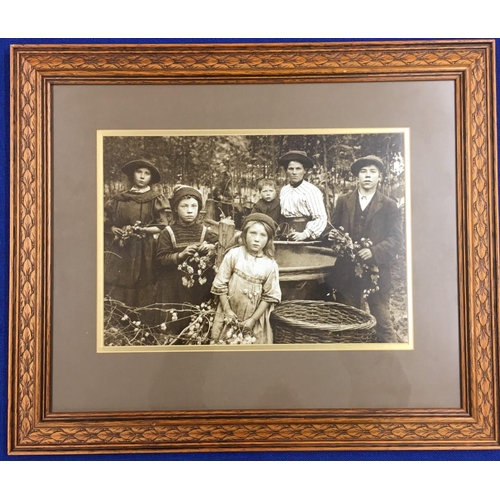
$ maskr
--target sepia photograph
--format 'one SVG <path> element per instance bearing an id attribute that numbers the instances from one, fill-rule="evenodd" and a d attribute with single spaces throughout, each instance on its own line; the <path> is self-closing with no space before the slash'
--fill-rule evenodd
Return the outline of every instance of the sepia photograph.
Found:
<path id="1" fill-rule="evenodd" d="M 220 452 L 464 449 L 499 449 L 498 298 L 498 190 L 495 40 L 437 40 L 222 43 L 138 43 L 18 44 L 10 48 L 10 239 L 7 451 L 10 455 Z"/>
<path id="2" fill-rule="evenodd" d="M 411 276 L 409 128 L 392 129 L 308 130 L 97 131 L 99 247 L 98 252 L 98 308 L 97 343 L 99 352 L 158 350 L 228 350 L 413 349 Z"/>

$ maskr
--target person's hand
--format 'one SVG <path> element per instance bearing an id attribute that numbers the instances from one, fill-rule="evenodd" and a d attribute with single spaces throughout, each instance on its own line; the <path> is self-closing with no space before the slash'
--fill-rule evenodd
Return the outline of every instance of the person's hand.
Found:
<path id="1" fill-rule="evenodd" d="M 252 332 L 255 325 L 256 321 L 251 318 L 248 318 L 248 319 L 241 323 L 241 328 L 242 326 L 243 331 L 251 333 Z"/>
<path id="2" fill-rule="evenodd" d="M 308 235 L 304 232 L 293 232 L 289 235 L 289 239 L 293 241 L 304 241 L 308 239 Z"/>
<path id="3" fill-rule="evenodd" d="M 205 241 L 204 241 L 199 245 L 198 249 L 199 253 L 206 254 L 215 249 L 215 245 L 214 244 L 210 244 Z"/>
<path id="4" fill-rule="evenodd" d="M 225 317 L 230 321 L 237 321 L 238 319 L 238 317 L 231 308 L 228 308 L 224 310 Z"/>
<path id="5" fill-rule="evenodd" d="M 112 233 L 117 237 L 122 237 L 124 233 L 123 230 L 115 226 L 112 226 L 111 229 Z"/>
<path id="6" fill-rule="evenodd" d="M 371 259 L 373 256 L 372 252 L 370 249 L 366 248 L 359 250 L 358 254 L 361 259 L 366 261 L 367 260 Z"/>
<path id="7" fill-rule="evenodd" d="M 183 251 L 179 253 L 179 260 L 183 261 L 189 257 L 193 256 L 198 250 L 198 245 L 188 245 Z"/>

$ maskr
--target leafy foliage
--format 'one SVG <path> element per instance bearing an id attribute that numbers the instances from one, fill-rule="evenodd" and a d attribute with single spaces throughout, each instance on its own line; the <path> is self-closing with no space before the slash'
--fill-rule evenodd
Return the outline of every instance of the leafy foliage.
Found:
<path id="1" fill-rule="evenodd" d="M 243 206 L 247 203 L 253 203 L 258 200 L 257 183 L 263 177 L 274 178 L 280 186 L 285 183 L 285 173 L 277 162 L 278 158 L 287 151 L 293 149 L 304 150 L 315 162 L 315 167 L 308 172 L 309 180 L 322 189 L 329 214 L 333 209 L 336 196 L 353 188 L 355 182 L 350 171 L 350 166 L 355 159 L 369 154 L 381 157 L 389 167 L 382 190 L 399 198 L 404 197 L 404 175 L 405 167 L 403 134 L 373 134 L 288 135 L 152 136 L 105 136 L 104 141 L 104 193 L 107 198 L 118 191 L 126 188 L 126 180 L 121 171 L 121 166 L 134 159 L 141 158 L 151 161 L 160 171 L 162 178 L 160 189 L 169 196 L 176 183 L 192 185 L 200 189 L 207 199 L 218 188 L 230 202 Z"/>
<path id="2" fill-rule="evenodd" d="M 367 249 L 371 248 L 373 244 L 370 239 L 363 238 L 358 242 L 352 240 L 349 234 L 342 227 L 338 228 L 332 228 L 328 236 L 329 242 L 334 253 L 337 257 L 344 258 L 350 261 L 354 264 L 353 270 L 354 276 L 361 283 L 363 298 L 365 299 L 373 293 L 379 290 L 378 282 L 379 278 L 379 269 L 377 265 L 365 262 L 359 255 L 359 250 L 366 248 Z"/>

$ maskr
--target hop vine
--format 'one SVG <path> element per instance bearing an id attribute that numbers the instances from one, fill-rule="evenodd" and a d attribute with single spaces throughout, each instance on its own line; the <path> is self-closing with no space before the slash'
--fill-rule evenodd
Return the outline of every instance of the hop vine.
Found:
<path id="1" fill-rule="evenodd" d="M 216 262 L 216 254 L 215 250 L 209 250 L 206 254 L 202 255 L 197 252 L 192 256 L 187 259 L 177 267 L 179 271 L 184 272 L 181 281 L 182 285 L 187 288 L 192 288 L 197 282 L 200 286 L 208 282 L 207 273 L 212 269 L 217 273 Z"/>
<path id="2" fill-rule="evenodd" d="M 337 257 L 347 259 L 354 263 L 353 272 L 355 277 L 361 285 L 363 298 L 366 299 L 373 293 L 379 290 L 379 269 L 377 265 L 373 263 L 368 263 L 359 256 L 359 250 L 365 248 L 370 249 L 373 245 L 372 241 L 367 238 L 361 238 L 359 242 L 354 242 L 350 236 L 342 227 L 331 229 L 328 237 L 332 250 Z"/>

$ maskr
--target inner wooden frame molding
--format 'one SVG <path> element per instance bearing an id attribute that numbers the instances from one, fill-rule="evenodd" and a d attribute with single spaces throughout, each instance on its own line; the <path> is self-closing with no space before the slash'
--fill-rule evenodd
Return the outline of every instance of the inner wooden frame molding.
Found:
<path id="1" fill-rule="evenodd" d="M 12 454 L 95 453 L 131 452 L 326 449 L 462 449 L 499 448 L 498 301 L 499 253 L 494 40 L 453 41 L 346 43 L 172 45 L 28 45 L 11 47 L 11 247 L 8 450 Z M 52 207 L 52 142 L 51 119 L 52 90 L 55 85 L 200 84 L 433 81 L 437 80 L 454 81 L 456 92 L 456 131 L 460 341 L 460 371 L 461 407 L 457 409 L 325 410 L 282 410 L 59 413 L 51 412 L 52 276 Z"/>

